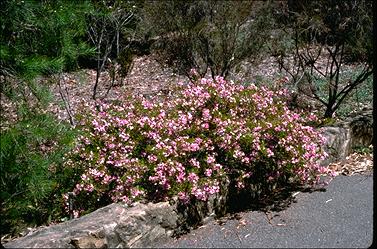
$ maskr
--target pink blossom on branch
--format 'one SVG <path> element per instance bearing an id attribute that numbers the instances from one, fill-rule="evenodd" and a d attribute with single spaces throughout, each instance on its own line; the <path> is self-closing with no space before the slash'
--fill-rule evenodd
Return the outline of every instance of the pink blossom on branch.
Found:
<path id="1" fill-rule="evenodd" d="M 198 79 L 194 82 L 178 85 L 175 96 L 160 101 L 156 98 L 148 99 L 138 96 L 124 96 L 119 103 L 99 103 L 99 109 L 94 105 L 84 105 L 79 126 L 84 134 L 78 138 L 76 147 L 71 153 L 69 159 L 74 166 L 84 170 L 73 192 L 79 197 L 86 198 L 81 207 L 86 208 L 101 199 L 131 203 L 147 195 L 162 199 L 178 196 L 181 201 L 188 202 L 192 197 L 205 201 L 211 195 L 219 192 L 221 187 L 218 183 L 231 175 L 237 178 L 237 188 L 247 188 L 252 181 L 274 182 L 286 175 L 304 184 L 315 184 L 321 175 L 335 175 L 331 171 L 319 166 L 317 162 L 326 156 L 321 147 L 323 139 L 315 129 L 307 125 L 307 121 L 317 120 L 313 113 L 306 116 L 289 110 L 284 100 L 287 93 L 282 90 L 275 92 L 263 87 L 259 88 L 253 85 L 246 87 L 227 81 L 220 77 L 214 79 Z M 264 171 L 267 164 L 271 171 L 264 179 L 256 179 L 257 173 Z"/>

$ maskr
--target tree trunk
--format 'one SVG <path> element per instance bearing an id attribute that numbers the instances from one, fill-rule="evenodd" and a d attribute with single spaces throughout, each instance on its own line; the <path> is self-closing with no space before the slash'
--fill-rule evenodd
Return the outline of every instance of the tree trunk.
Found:
<path id="1" fill-rule="evenodd" d="M 333 106 L 328 105 L 327 107 L 326 105 L 326 110 L 324 116 L 324 118 L 332 118 L 334 113 L 334 111 L 332 107 Z"/>
<path id="2" fill-rule="evenodd" d="M 97 67 L 96 74 L 96 80 L 94 85 L 92 99 L 95 100 L 96 100 L 96 96 L 98 84 L 100 75 L 100 68 Z"/>

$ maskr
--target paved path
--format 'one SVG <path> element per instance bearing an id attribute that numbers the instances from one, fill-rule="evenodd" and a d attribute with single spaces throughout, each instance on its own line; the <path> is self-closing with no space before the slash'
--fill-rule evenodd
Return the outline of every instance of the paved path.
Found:
<path id="1" fill-rule="evenodd" d="M 211 221 L 204 226 L 193 231 L 177 239 L 172 239 L 162 245 L 156 245 L 156 247 L 183 248 L 187 247 L 226 248 L 270 248 L 274 247 L 299 248 L 313 247 L 318 248 L 361 248 L 369 247 L 373 240 L 373 176 L 354 175 L 352 176 L 337 176 L 327 187 L 325 192 L 316 191 L 311 193 L 301 192 L 295 196 L 296 201 L 283 211 L 270 213 L 270 223 L 264 212 L 252 211 L 240 213 L 238 219 L 227 220 L 222 226 L 215 221 Z"/>

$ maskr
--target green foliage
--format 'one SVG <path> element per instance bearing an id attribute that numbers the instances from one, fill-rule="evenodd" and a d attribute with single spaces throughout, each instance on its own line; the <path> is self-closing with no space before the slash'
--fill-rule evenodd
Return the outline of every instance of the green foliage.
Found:
<path id="1" fill-rule="evenodd" d="M 355 146 L 357 147 L 353 148 L 353 151 L 356 153 L 364 155 L 371 154 L 373 154 L 373 146 Z"/>
<path id="2" fill-rule="evenodd" d="M 8 0 L 1 2 L 0 59 L 1 93 L 15 104 L 17 114 L 16 123 L 6 130 L 2 130 L 0 159 L 1 173 L 1 233 L 17 233 L 26 225 L 40 225 L 58 218 L 61 214 L 61 193 L 72 187 L 73 172 L 63 168 L 62 163 L 65 154 L 71 145 L 75 133 L 65 125 L 60 123 L 50 115 L 45 113 L 52 96 L 49 91 L 48 86 L 41 84 L 40 76 L 47 76 L 75 69 L 78 57 L 89 55 L 94 51 L 85 43 L 86 26 L 85 13 L 90 11 L 90 4 L 86 2 L 77 3 L 64 1 L 26 1 Z"/>
<path id="3" fill-rule="evenodd" d="M 15 106 L 17 114 L 10 127 L 6 127 L 1 134 L 1 176 L 1 234 L 8 233 L 17 233 L 25 226 L 44 224 L 62 217 L 62 194 L 73 188 L 75 181 L 76 170 L 63 167 L 64 154 L 69 150 L 76 132 L 48 114 L 47 109 L 52 97 L 48 87 L 42 80 L 52 76 L 57 78 L 61 73 L 77 69 L 79 59 L 95 56 L 95 49 L 91 48 L 88 42 L 89 16 L 95 14 L 101 16 L 107 15 L 106 8 L 96 8 L 99 1 L 32 1 L 6 0 L 1 2 L 0 49 L 0 65 L 1 95 Z M 120 7 L 124 7 L 132 2 L 117 1 Z M 113 15 L 119 14 L 116 10 Z"/>
<path id="4" fill-rule="evenodd" d="M 62 163 L 64 159 L 64 155 L 72 145 L 75 132 L 70 128 L 63 124 L 59 124 L 53 117 L 47 114 L 33 113 L 29 112 L 27 116 L 11 128 L 2 132 L 1 137 L 0 165 L 1 191 L 1 225 L 2 229 L 1 234 L 19 232 L 21 228 L 27 225 L 40 225 L 45 223 L 49 220 L 57 219 L 61 214 L 63 204 L 61 202 L 61 194 L 73 186 L 74 172 L 62 167 Z"/>
<path id="5" fill-rule="evenodd" d="M 63 1 L 27 1 L 7 0 L 2 2 L 1 14 L 0 45 L 1 56 L 0 61 L 1 93 L 2 93 L 20 106 L 26 104 L 30 106 L 32 102 L 45 105 L 48 101 L 45 97 L 47 91 L 46 87 L 42 86 L 37 78 L 40 76 L 48 76 L 77 68 L 77 62 L 79 57 L 92 55 L 94 50 L 88 46 L 85 40 L 86 30 L 86 24 L 85 13 L 91 11 L 91 5 L 87 2 L 76 3 Z M 32 100 L 34 96 L 37 100 Z M 28 96 L 31 92 L 32 97 Z"/>
<path id="6" fill-rule="evenodd" d="M 90 6 L 87 2 L 77 3 L 62 1 L 24 1 L 8 0 L 3 3 L 1 15 L 2 16 L 1 37 L 1 66 L 16 74 L 15 76 L 28 79 L 43 74 L 50 74 L 73 69 L 77 66 L 76 61 L 79 56 L 92 54 L 93 50 L 85 43 L 84 37 L 86 30 L 85 13 L 90 11 Z"/>

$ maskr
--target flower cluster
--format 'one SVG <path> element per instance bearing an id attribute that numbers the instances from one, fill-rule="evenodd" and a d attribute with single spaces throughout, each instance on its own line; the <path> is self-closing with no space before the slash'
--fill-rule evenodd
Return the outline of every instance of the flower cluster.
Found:
<path id="1" fill-rule="evenodd" d="M 176 96 L 159 101 L 153 97 L 149 99 L 138 96 L 126 96 L 118 103 L 99 103 L 84 106 L 79 126 L 83 133 L 79 138 L 75 149 L 70 156 L 69 165 L 82 169 L 81 181 L 77 183 L 74 193 L 78 196 L 84 196 L 86 205 L 95 205 L 88 198 L 97 203 L 124 201 L 130 203 L 141 198 L 163 200 L 177 195 L 184 203 L 193 198 L 205 201 L 211 195 L 220 191 L 220 182 L 225 179 L 233 178 L 240 189 L 261 181 L 272 183 L 280 182 L 282 179 L 304 183 L 314 184 L 318 182 L 320 175 L 332 173 L 325 168 L 319 166 L 317 162 L 326 156 L 320 147 L 324 139 L 307 123 L 316 119 L 315 115 L 305 115 L 290 111 L 283 100 L 287 93 L 283 91 L 273 92 L 263 87 L 259 88 L 253 85 L 245 87 L 219 77 L 214 80 L 199 78 L 196 82 L 177 85 Z"/>

